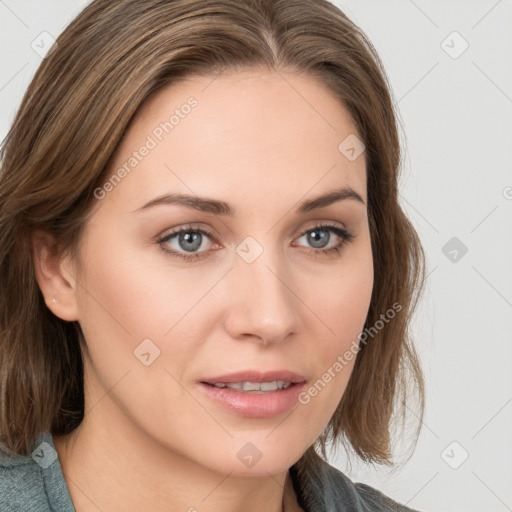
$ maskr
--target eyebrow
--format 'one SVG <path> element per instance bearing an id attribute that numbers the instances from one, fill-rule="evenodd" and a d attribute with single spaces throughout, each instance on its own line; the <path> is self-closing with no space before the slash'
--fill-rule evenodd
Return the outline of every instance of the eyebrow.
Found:
<path id="1" fill-rule="evenodd" d="M 237 216 L 237 209 L 223 201 L 191 195 L 173 193 L 175 194 L 164 194 L 151 200 L 135 210 L 131 213 L 139 212 L 158 205 L 162 205 L 179 204 L 189 208 L 208 213 L 212 213 L 218 215 Z M 336 202 L 346 200 L 354 200 L 364 205 L 366 204 L 361 195 L 350 187 L 342 187 L 312 199 L 301 202 L 296 210 L 297 214 L 306 213 L 315 209 L 326 207 Z"/>

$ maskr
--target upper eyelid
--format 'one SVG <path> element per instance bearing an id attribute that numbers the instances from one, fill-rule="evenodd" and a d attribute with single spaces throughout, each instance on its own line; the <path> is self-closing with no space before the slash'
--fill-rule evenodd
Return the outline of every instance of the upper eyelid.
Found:
<path id="1" fill-rule="evenodd" d="M 305 232 L 321 227 L 336 228 L 347 230 L 344 224 L 338 221 L 312 221 L 312 224 L 298 231 L 298 234 L 302 235 Z M 167 236 L 172 234 L 176 234 L 180 232 L 187 231 L 198 231 L 208 233 L 212 231 L 212 230 L 198 226 L 194 226 L 190 224 L 188 225 L 184 225 L 179 227 L 173 228 L 165 235 L 158 235 L 161 236 Z"/>

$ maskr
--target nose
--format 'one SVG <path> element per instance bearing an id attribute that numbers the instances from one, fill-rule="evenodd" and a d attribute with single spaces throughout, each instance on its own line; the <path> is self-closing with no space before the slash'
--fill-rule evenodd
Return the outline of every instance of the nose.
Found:
<path id="1" fill-rule="evenodd" d="M 283 263 L 278 262 L 276 258 L 270 258 L 265 252 L 255 261 L 249 264 L 237 255 L 233 270 L 228 277 L 229 281 L 229 294 L 228 305 L 225 317 L 225 327 L 230 336 L 234 339 L 254 339 L 265 345 L 272 344 L 283 341 L 299 330 L 299 312 L 296 308 L 300 302 L 294 294 L 290 274 Z"/>

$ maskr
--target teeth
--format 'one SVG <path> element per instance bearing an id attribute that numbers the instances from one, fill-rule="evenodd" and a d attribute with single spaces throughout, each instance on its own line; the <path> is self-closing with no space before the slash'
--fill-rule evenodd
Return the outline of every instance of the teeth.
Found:
<path id="1" fill-rule="evenodd" d="M 260 383 L 252 382 L 224 383 L 215 383 L 213 386 L 221 388 L 227 387 L 245 392 L 261 392 L 274 391 L 282 389 L 286 389 L 290 387 L 291 383 L 286 381 L 278 380 L 279 381 L 265 382 Z"/>
<path id="2" fill-rule="evenodd" d="M 267 391 L 271 389 L 277 389 L 277 382 L 275 388 L 272 387 L 274 383 L 258 383 L 244 382 L 243 381 L 242 386 L 243 391 Z M 232 387 L 229 384 L 228 387 Z M 268 389 L 267 386 L 271 386 Z"/>
<path id="3" fill-rule="evenodd" d="M 272 381 L 274 382 L 265 383 L 261 383 L 260 386 L 261 391 L 274 391 L 282 388 L 282 382 L 280 387 L 279 385 L 279 381 Z M 245 389 L 245 384 L 244 386 L 244 391 Z"/>

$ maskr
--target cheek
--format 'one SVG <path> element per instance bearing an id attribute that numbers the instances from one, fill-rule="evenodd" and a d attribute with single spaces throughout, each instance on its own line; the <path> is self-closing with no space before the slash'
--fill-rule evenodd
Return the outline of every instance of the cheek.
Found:
<path id="1" fill-rule="evenodd" d="M 324 334 L 320 337 L 325 340 L 324 353 L 332 355 L 333 351 L 341 350 L 359 335 L 364 325 L 370 305 L 373 287 L 373 263 L 369 236 L 363 234 L 354 247 L 350 247 L 341 258 L 340 263 L 334 266 L 327 272 L 315 279 L 311 279 L 302 284 L 302 296 L 307 298 L 307 302 L 313 314 L 317 319 L 317 331 L 321 330 Z"/>
<path id="2" fill-rule="evenodd" d="M 138 347 L 148 347 L 158 356 L 154 365 L 181 369 L 187 366 L 179 363 L 188 357 L 206 335 L 204 331 L 204 320 L 212 308 L 212 300 L 207 293 L 225 272 L 224 269 L 195 267 L 191 280 L 191 270 L 184 266 L 180 268 L 172 265 L 158 247 L 132 247 L 116 235 L 116 228 L 108 231 L 97 230 L 94 237 L 90 237 L 84 251 L 85 272 L 79 279 L 82 285 L 79 297 L 80 322 L 93 360 L 100 365 L 105 361 L 102 374 L 114 373 L 112 379 L 141 361 L 136 360 Z M 114 359 L 117 363 L 112 367 L 108 367 L 106 362 Z M 173 343 L 179 338 L 179 350 L 173 349 Z M 155 345 L 144 341 L 149 339 Z"/>
<path id="3" fill-rule="evenodd" d="M 307 289 L 303 288 L 303 296 L 307 298 L 306 303 L 311 305 L 312 313 L 303 318 L 309 318 L 309 329 L 313 334 L 315 342 L 306 347 L 305 357 L 312 361 L 316 361 L 314 389 L 306 390 L 307 395 L 302 403 L 316 402 L 319 407 L 322 401 L 323 414 L 327 416 L 334 411 L 345 390 L 357 356 L 359 344 L 359 336 L 363 329 L 370 305 L 373 286 L 373 262 L 369 237 L 352 252 L 347 251 L 345 260 L 326 278 L 315 281 L 314 287 L 310 283 Z M 322 394 L 322 399 L 313 398 Z"/>
<path id="4" fill-rule="evenodd" d="M 123 337 L 129 336 L 138 337 L 141 320 L 144 331 L 146 323 L 150 324 L 151 314 L 159 299 L 159 288 L 150 283 L 152 275 L 136 253 L 122 240 L 113 224 L 110 229 L 97 227 L 102 223 L 98 220 L 90 230 L 94 233 L 89 236 L 82 255 L 85 271 L 81 277 L 84 286 L 80 298 L 80 309 L 85 323 L 95 317 L 94 324 L 101 323 L 104 329 L 109 324 Z"/>
<path id="5" fill-rule="evenodd" d="M 200 300 L 219 277 L 211 275 L 202 279 L 190 279 L 190 273 L 173 271 L 164 258 L 144 255 L 150 250 L 140 251 L 129 248 L 119 251 L 123 243 L 112 235 L 89 239 L 84 258 L 86 269 L 80 279 L 83 285 L 79 297 L 80 323 L 86 339 L 88 351 L 86 367 L 89 405 L 98 402 L 108 389 L 110 398 L 134 424 L 142 424 L 150 432 L 155 425 L 174 425 L 175 435 L 179 437 L 181 431 L 190 432 L 191 426 L 182 430 L 181 417 L 176 419 L 163 404 L 185 404 L 191 411 L 191 416 L 201 416 L 203 412 L 178 383 L 183 381 L 195 351 L 206 335 L 198 318 L 207 311 L 209 300 Z M 107 401 L 102 399 L 105 414 L 110 414 Z M 101 408 L 94 408 L 97 414 L 101 414 Z"/>

